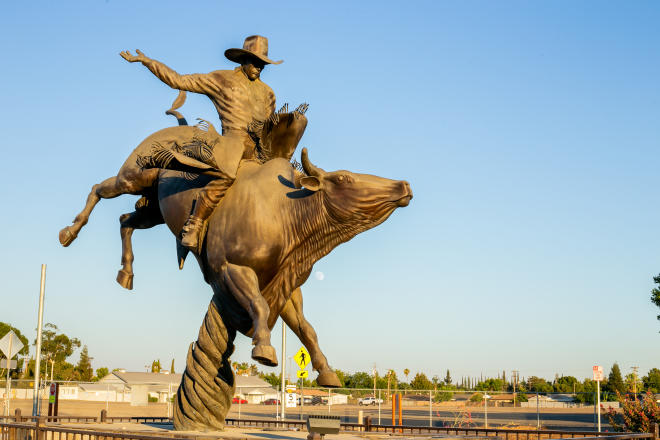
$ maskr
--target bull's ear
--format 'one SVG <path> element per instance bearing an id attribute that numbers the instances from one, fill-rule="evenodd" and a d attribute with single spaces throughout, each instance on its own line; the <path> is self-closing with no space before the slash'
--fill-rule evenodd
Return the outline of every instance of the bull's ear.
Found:
<path id="1" fill-rule="evenodd" d="M 320 189 L 321 185 L 320 181 L 317 177 L 313 176 L 305 176 L 300 179 L 300 182 L 304 188 L 305 188 L 312 191 L 317 191 Z"/>

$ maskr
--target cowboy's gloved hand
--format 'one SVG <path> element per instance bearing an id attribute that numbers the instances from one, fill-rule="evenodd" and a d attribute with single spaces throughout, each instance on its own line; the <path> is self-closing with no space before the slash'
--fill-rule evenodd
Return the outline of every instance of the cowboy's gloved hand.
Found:
<path id="1" fill-rule="evenodd" d="M 133 56 L 130 52 L 131 51 L 124 51 L 120 52 L 120 56 L 129 62 L 133 63 L 134 62 L 143 62 L 147 60 L 148 58 L 138 49 L 136 49 L 137 56 Z"/>

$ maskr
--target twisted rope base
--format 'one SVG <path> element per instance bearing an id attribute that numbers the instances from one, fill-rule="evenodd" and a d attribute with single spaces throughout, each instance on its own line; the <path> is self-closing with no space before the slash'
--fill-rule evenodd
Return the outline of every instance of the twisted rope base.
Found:
<path id="1" fill-rule="evenodd" d="M 174 408 L 174 430 L 191 430 L 200 431 L 223 430 L 225 418 L 230 408 L 235 388 L 234 376 L 229 358 L 234 349 L 235 330 L 226 328 L 215 304 L 211 301 L 199 333 L 197 342 L 190 345 L 188 352 L 185 370 L 183 374 L 181 384 L 177 393 Z"/>

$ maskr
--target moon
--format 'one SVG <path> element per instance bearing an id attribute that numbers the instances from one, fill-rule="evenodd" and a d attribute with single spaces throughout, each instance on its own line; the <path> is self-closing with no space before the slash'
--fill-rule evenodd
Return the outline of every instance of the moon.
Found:
<path id="1" fill-rule="evenodd" d="M 325 276 L 323 272 L 319 271 L 316 271 L 315 274 L 315 278 L 320 281 L 323 281 Z"/>

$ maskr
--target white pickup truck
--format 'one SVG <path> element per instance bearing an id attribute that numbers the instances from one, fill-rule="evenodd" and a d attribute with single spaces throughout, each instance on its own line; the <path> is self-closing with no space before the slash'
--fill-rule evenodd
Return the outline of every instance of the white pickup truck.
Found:
<path id="1" fill-rule="evenodd" d="M 366 398 L 362 398 L 358 399 L 358 405 L 375 405 L 380 403 L 381 405 L 383 401 L 384 400 L 372 397 L 364 397 Z"/>

